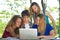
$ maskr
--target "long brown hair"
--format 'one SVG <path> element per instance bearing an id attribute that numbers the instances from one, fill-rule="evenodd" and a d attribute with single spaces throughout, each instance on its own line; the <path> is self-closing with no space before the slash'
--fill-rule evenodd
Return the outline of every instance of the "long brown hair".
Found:
<path id="1" fill-rule="evenodd" d="M 43 35 L 45 31 L 46 25 L 45 19 L 43 14 L 39 14 L 36 16 L 40 18 L 39 26 L 38 24 L 38 30 L 41 34 L 42 35 Z"/>
<path id="2" fill-rule="evenodd" d="M 22 21 L 22 18 L 18 15 L 14 15 L 8 23 L 6 27 L 12 27 L 16 25 L 16 21 L 19 17 Z M 20 26 L 21 28 L 21 25 Z"/>
<path id="3" fill-rule="evenodd" d="M 40 13 L 40 9 L 39 5 L 35 2 L 33 2 L 30 7 L 29 9 L 30 15 L 32 15 L 33 17 L 34 13 L 32 9 L 32 6 L 36 5 L 38 8 L 38 13 Z"/>

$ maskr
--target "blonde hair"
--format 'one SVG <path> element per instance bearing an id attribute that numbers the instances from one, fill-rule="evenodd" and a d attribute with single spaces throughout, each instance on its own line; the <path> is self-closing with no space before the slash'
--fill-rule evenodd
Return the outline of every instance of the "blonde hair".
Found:
<path id="1" fill-rule="evenodd" d="M 29 9 L 30 15 L 32 15 L 33 17 L 34 13 L 32 9 L 32 6 L 36 5 L 38 9 L 38 12 L 36 13 L 40 13 L 40 9 L 39 5 L 35 2 L 33 2 L 30 7 Z"/>
<path id="2" fill-rule="evenodd" d="M 43 14 L 40 14 L 36 16 L 40 18 L 39 26 L 38 24 L 38 30 L 41 34 L 42 35 L 43 35 L 45 31 L 46 25 L 45 19 Z"/>

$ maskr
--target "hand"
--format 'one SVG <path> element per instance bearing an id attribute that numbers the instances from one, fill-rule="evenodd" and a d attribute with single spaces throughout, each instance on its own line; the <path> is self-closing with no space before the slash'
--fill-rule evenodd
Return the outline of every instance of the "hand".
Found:
<path id="1" fill-rule="evenodd" d="M 38 36 L 38 39 L 43 38 L 45 37 L 43 36 Z"/>

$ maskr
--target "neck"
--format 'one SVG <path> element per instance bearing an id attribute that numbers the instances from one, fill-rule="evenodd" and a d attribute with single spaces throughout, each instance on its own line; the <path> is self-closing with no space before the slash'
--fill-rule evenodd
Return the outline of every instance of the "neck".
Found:
<path id="1" fill-rule="evenodd" d="M 25 22 L 24 23 L 24 24 L 28 24 L 30 22 L 27 21 Z"/>
<path id="2" fill-rule="evenodd" d="M 29 24 L 29 22 L 25 22 L 27 23 L 23 23 L 25 24 Z"/>
<path id="3" fill-rule="evenodd" d="M 36 14 L 40 14 L 38 12 L 34 12 Z"/>

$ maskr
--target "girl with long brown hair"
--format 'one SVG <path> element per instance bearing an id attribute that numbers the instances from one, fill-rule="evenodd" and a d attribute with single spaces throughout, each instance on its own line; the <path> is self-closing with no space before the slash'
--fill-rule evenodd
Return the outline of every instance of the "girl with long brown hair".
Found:
<path id="1" fill-rule="evenodd" d="M 10 21 L 8 23 L 6 27 L 2 36 L 2 38 L 13 37 L 19 38 L 17 37 L 19 37 L 15 32 L 16 27 L 17 28 L 21 28 L 21 24 L 22 20 L 20 16 L 18 15 L 14 15 Z"/>

